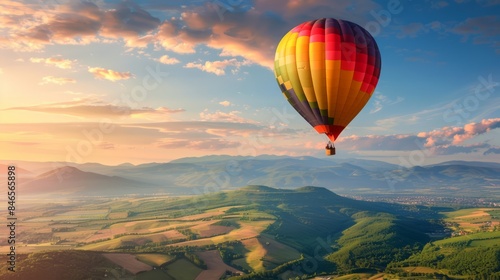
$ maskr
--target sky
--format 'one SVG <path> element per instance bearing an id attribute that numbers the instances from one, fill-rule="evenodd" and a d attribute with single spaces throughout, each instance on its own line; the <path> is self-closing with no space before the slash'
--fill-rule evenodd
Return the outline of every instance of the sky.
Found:
<path id="1" fill-rule="evenodd" d="M 337 157 L 381 160 L 406 166 L 425 165 L 451 160 L 472 160 L 500 162 L 500 0 L 383 0 L 301 0 L 115 1 L 78 1 L 56 0 L 22 1 L 2 0 L 0 7 L 0 160 L 95 162 L 112 165 L 127 163 L 166 162 L 179 158 L 219 154 L 253 156 L 262 154 L 324 157 L 325 136 L 317 133 L 286 101 L 276 82 L 273 71 L 274 51 L 283 34 L 302 22 L 327 17 L 352 21 L 367 29 L 375 39 L 381 52 L 382 66 L 380 80 L 372 98 L 336 141 Z"/>

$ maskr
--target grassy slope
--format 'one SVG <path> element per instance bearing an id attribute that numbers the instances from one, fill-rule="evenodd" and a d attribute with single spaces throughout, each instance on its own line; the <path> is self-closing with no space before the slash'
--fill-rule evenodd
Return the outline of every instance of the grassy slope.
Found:
<path id="1" fill-rule="evenodd" d="M 436 241 L 426 245 L 421 252 L 412 256 L 406 260 L 393 265 L 393 267 L 404 266 L 424 266 L 447 270 L 450 274 L 467 275 L 477 275 L 481 273 L 489 274 L 500 271 L 500 232 L 483 232 Z"/>
<path id="2" fill-rule="evenodd" d="M 171 263 L 166 266 L 166 272 L 175 279 L 180 280 L 191 280 L 195 279 L 198 274 L 202 271 L 202 269 L 196 266 L 187 260 L 183 258 L 181 258 Z"/>
<path id="3" fill-rule="evenodd" d="M 415 250 L 413 246 L 423 246 L 429 239 L 425 234 L 402 222 L 390 214 L 376 214 L 368 212 L 360 212 L 353 215 L 357 224 L 342 232 L 344 234 L 338 239 L 337 244 L 338 250 L 328 256 L 327 259 L 335 263 L 341 271 L 350 271 L 356 268 L 372 268 L 383 270 L 386 265 L 396 259 L 403 259 L 407 257 Z"/>

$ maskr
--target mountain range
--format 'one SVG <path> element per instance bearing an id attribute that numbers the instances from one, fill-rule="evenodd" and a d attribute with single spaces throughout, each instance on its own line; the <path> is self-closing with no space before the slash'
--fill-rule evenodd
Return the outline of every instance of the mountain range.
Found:
<path id="1" fill-rule="evenodd" d="M 303 186 L 315 186 L 327 188 L 340 194 L 432 194 L 460 196 L 470 196 L 473 189 L 475 197 L 500 198 L 500 163 L 488 162 L 450 161 L 432 165 L 405 167 L 380 161 L 356 159 L 323 159 L 311 157 L 294 157 L 265 155 L 256 157 L 234 156 L 208 156 L 192 158 L 183 158 L 165 163 L 149 163 L 137 165 L 125 164 L 110 166 L 94 163 L 84 163 L 5 161 L 0 163 L 4 167 L 8 164 L 16 164 L 22 191 L 28 194 L 43 194 L 106 196 L 134 194 L 148 195 L 157 193 L 174 194 L 195 194 L 233 189 L 249 185 L 263 185 L 279 188 L 295 188 Z"/>

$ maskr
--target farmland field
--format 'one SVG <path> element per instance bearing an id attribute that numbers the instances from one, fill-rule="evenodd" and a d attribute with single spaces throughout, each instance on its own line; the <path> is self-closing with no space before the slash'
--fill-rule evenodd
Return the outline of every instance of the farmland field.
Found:
<path id="1" fill-rule="evenodd" d="M 187 245 L 200 247 L 245 239 L 253 239 L 255 243 L 265 229 L 274 222 L 275 217 L 266 213 L 257 211 L 237 211 L 242 207 L 238 205 L 215 207 L 206 206 L 206 210 L 200 209 L 179 212 L 175 207 L 176 198 L 166 197 L 162 198 L 147 198 L 97 199 L 92 203 L 77 201 L 64 201 L 44 205 L 34 204 L 35 211 L 29 210 L 18 213 L 23 225 L 19 230 L 20 238 L 17 253 L 31 253 L 75 249 L 79 250 L 104 252 L 102 256 L 140 279 L 177 279 L 194 280 L 200 272 L 204 271 L 200 279 L 210 279 L 214 274 L 221 275 L 227 271 L 242 273 L 223 262 L 217 250 L 199 252 L 200 259 L 205 261 L 208 269 L 204 270 L 177 252 L 175 248 Z M 250 257 L 251 262 L 258 262 L 258 258 L 264 257 L 262 250 L 254 252 L 255 258 Z M 0 241 L 0 249 L 7 250 L 5 241 Z"/>
<path id="2" fill-rule="evenodd" d="M 487 230 L 493 230 L 497 227 L 500 227 L 500 210 L 493 208 L 473 208 L 471 209 L 463 209 L 451 212 L 445 212 L 444 214 L 446 217 L 445 221 L 452 224 L 452 228 L 455 230 L 463 230 L 467 232 L 474 232 L 478 231 L 482 229 Z"/>
<path id="3" fill-rule="evenodd" d="M 178 280 L 192 280 L 196 278 L 202 271 L 202 269 L 196 266 L 187 260 L 185 259 L 180 259 L 173 262 L 166 266 L 166 272 L 175 279 Z"/>
<path id="4" fill-rule="evenodd" d="M 204 261 L 207 266 L 207 270 L 202 271 L 196 278 L 196 280 L 215 279 L 219 279 L 226 271 L 230 271 L 234 273 L 243 274 L 243 272 L 233 268 L 224 263 L 220 256 L 219 252 L 216 250 L 211 250 L 213 251 L 199 252 L 198 254 L 200 258 Z"/>
<path id="5" fill-rule="evenodd" d="M 159 266 L 172 260 L 175 259 L 173 256 L 164 254 L 158 254 L 153 253 L 149 254 L 137 254 L 136 257 L 139 261 L 143 262 L 152 266 Z"/>
<path id="6" fill-rule="evenodd" d="M 134 255 L 130 254 L 118 254 L 115 253 L 111 254 L 103 254 L 103 256 L 134 274 L 136 274 L 142 271 L 148 271 L 152 269 L 152 267 L 142 262 L 138 261 Z"/>

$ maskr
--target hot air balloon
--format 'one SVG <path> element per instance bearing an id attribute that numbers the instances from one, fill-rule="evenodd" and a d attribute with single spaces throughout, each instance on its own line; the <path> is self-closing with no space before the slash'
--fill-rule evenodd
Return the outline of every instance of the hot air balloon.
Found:
<path id="1" fill-rule="evenodd" d="M 329 139 L 326 149 L 326 154 L 331 155 L 335 154 L 334 142 L 339 135 L 361 110 L 369 100 L 375 88 L 379 78 L 381 66 L 381 59 L 378 47 L 373 37 L 362 27 L 352 22 L 330 18 L 324 18 L 305 22 L 292 29 L 282 38 L 277 47 L 274 68 L 275 77 L 284 96 L 297 112 L 319 133 L 324 133 Z"/>

